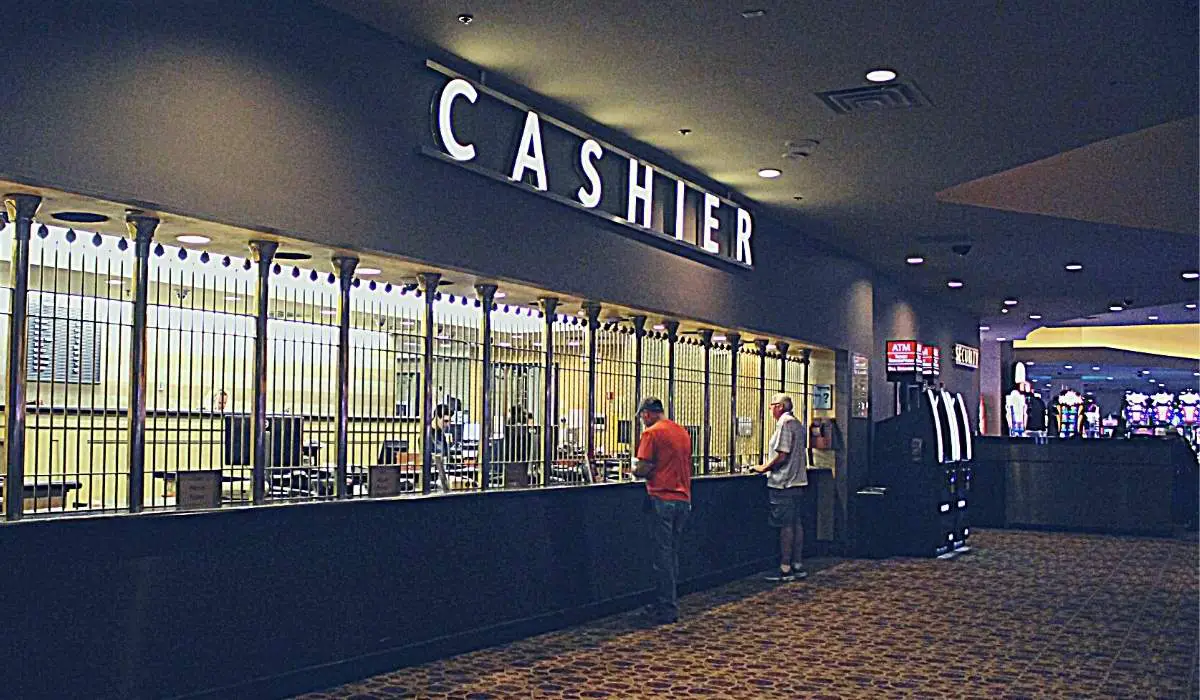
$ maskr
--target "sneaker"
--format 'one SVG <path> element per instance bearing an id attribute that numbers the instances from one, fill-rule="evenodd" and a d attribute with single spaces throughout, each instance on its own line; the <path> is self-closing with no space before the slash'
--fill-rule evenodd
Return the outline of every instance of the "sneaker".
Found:
<path id="1" fill-rule="evenodd" d="M 800 564 L 794 563 L 792 565 L 792 572 L 796 580 L 801 580 L 807 578 L 808 573 Z"/>
<path id="2" fill-rule="evenodd" d="M 782 570 L 777 570 L 766 576 L 764 580 L 771 582 L 789 582 L 795 580 L 794 571 L 790 570 L 786 572 Z"/>

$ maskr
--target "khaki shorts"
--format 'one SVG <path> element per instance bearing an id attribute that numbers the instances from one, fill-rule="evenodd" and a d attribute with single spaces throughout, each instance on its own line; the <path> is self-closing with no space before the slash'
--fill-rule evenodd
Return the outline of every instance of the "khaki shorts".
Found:
<path id="1" fill-rule="evenodd" d="M 793 487 L 784 489 L 768 488 L 769 510 L 769 517 L 768 522 L 771 527 L 780 528 L 795 524 L 800 520 L 804 511 L 808 489 L 804 487 Z"/>

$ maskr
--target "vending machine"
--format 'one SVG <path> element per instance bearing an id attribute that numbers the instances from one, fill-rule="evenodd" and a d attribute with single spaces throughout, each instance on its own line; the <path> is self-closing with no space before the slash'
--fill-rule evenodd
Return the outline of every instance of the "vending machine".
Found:
<path id="1" fill-rule="evenodd" d="M 887 498 L 877 507 L 886 508 L 886 517 L 879 521 L 882 532 L 870 533 L 875 537 L 885 537 L 887 553 L 914 556 L 939 556 L 965 547 L 970 534 L 968 511 L 973 444 L 968 413 L 962 397 L 941 389 L 927 388 L 921 392 L 918 404 L 907 411 L 876 424 L 871 482 L 886 490 Z"/>

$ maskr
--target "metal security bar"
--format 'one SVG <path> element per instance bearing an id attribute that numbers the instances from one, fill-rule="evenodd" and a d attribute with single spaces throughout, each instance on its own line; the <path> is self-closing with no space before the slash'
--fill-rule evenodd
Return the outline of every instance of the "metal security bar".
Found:
<path id="1" fill-rule="evenodd" d="M 543 381 L 545 353 L 541 339 L 544 322 L 540 312 L 532 308 L 496 303 L 493 307 L 492 387 L 494 404 L 492 462 L 496 475 L 493 485 L 505 488 L 523 488 L 541 483 L 541 466 L 543 462 L 544 406 Z"/>
<path id="2" fill-rule="evenodd" d="M 634 440 L 637 403 L 639 399 L 634 390 L 636 370 L 635 357 L 636 338 L 632 328 L 611 320 L 597 329 L 597 408 L 593 427 L 596 450 L 596 467 L 598 479 L 602 481 L 617 481 L 630 478 L 632 453 L 635 447 Z"/>
<path id="3" fill-rule="evenodd" d="M 419 416 L 421 377 L 421 334 L 423 305 L 410 288 L 361 284 L 351 290 L 351 310 L 348 451 L 348 478 L 351 496 L 366 495 L 371 467 L 377 466 L 397 466 L 400 476 L 397 490 L 401 492 L 419 492 L 422 429 Z"/>
<path id="4" fill-rule="evenodd" d="M 761 436 L 763 456 L 761 461 L 765 461 L 770 458 L 769 443 L 774 433 L 776 421 L 772 414 L 769 404 L 771 395 L 782 391 L 781 379 L 782 357 L 772 346 L 767 346 L 771 349 L 767 352 L 765 366 L 765 394 L 767 399 L 764 403 L 764 412 L 762 417 L 763 425 L 763 432 Z"/>
<path id="5" fill-rule="evenodd" d="M 588 366 L 586 346 L 586 320 L 581 316 L 559 314 L 553 325 L 554 346 L 553 415 L 556 419 L 555 432 L 555 448 L 548 482 L 544 485 L 578 485 L 592 482 L 587 462 L 586 445 L 588 427 L 587 408 Z"/>
<path id="6" fill-rule="evenodd" d="M 157 244 L 150 259 L 147 316 L 146 388 L 147 410 L 143 479 L 144 507 L 151 508 L 175 507 L 179 473 L 209 469 L 221 473 L 223 503 L 245 503 L 251 501 L 248 426 L 253 376 L 251 361 L 254 336 L 253 297 L 254 273 L 246 268 L 246 259 L 222 256 L 214 259 L 207 252 Z"/>
<path id="7" fill-rule="evenodd" d="M 720 341 L 714 343 L 710 351 L 711 362 L 710 383 L 710 412 L 709 416 L 710 446 L 710 455 L 707 474 L 727 474 L 731 471 L 729 451 L 728 447 L 732 429 L 731 402 L 731 382 L 732 352 L 730 347 L 724 340 L 725 336 L 718 336 Z"/>
<path id="8" fill-rule="evenodd" d="M 746 344 L 739 349 L 737 368 L 736 415 L 733 421 L 735 436 L 734 469 L 761 462 L 761 437 L 764 425 L 760 412 L 760 360 L 757 348 L 752 344 Z"/>
<path id="9" fill-rule="evenodd" d="M 676 378 L 676 390 L 674 399 L 676 416 L 675 421 L 684 427 L 692 438 L 692 451 L 693 475 L 704 475 L 703 454 L 703 440 L 706 428 L 704 421 L 704 360 L 705 350 L 700 340 L 693 337 L 682 337 L 677 341 L 675 374 Z"/>
<path id="10" fill-rule="evenodd" d="M 459 491 L 480 489 L 482 479 L 479 455 L 481 429 L 479 413 L 481 402 L 482 380 L 481 352 L 479 334 L 481 309 L 475 307 L 467 297 L 439 294 L 435 298 L 434 308 L 436 333 L 433 348 L 432 392 L 434 409 L 432 419 L 425 429 L 425 438 L 432 441 L 434 460 L 434 491 Z"/>
<path id="11" fill-rule="evenodd" d="M 336 370 L 337 344 L 337 289 L 335 276 L 274 263 L 269 281 L 267 381 L 265 497 L 267 501 L 303 501 L 333 499 L 336 494 L 335 468 L 337 391 Z M 249 454 L 242 450 L 237 459 L 249 459 Z"/>
<path id="12" fill-rule="evenodd" d="M 31 239 L 27 330 L 27 408 L 24 475 L 23 512 L 28 516 L 72 512 L 81 513 L 123 510 L 129 486 L 126 452 L 128 432 L 124 414 L 131 318 L 131 306 L 126 298 L 132 258 L 127 240 L 42 224 Z"/>

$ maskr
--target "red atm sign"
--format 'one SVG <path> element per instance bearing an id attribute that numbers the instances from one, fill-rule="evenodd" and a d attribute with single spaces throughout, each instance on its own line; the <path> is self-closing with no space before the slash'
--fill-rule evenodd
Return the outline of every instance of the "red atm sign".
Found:
<path id="1" fill-rule="evenodd" d="M 918 368 L 918 355 L 920 351 L 920 343 L 909 340 L 901 341 L 887 341 L 886 348 L 886 370 L 890 374 L 914 373 Z"/>

